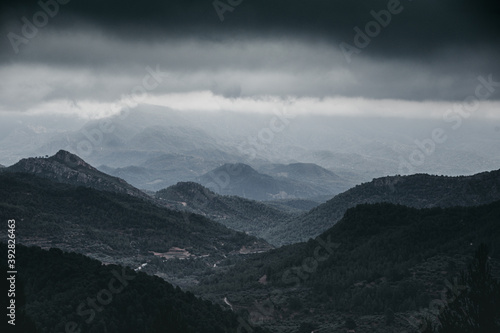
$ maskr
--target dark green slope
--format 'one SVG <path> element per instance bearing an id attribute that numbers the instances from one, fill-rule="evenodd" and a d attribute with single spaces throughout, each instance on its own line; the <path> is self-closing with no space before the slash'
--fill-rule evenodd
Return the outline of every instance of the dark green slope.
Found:
<path id="1" fill-rule="evenodd" d="M 500 199 L 500 170 L 478 174 L 471 176 L 450 177 L 444 176 L 433 176 L 425 174 L 419 174 L 408 176 L 395 176 L 379 178 L 367 183 L 362 184 L 336 196 L 325 203 L 298 217 L 291 220 L 287 224 L 282 224 L 269 233 L 271 238 L 281 236 L 281 245 L 306 240 L 316 236 L 333 225 L 342 218 L 347 209 L 354 207 L 359 204 L 387 202 L 418 208 L 465 206 L 474 206 L 489 203 Z"/>
<path id="2" fill-rule="evenodd" d="M 232 229 L 247 232 L 253 235 L 266 240 L 272 244 L 278 240 L 267 237 L 269 230 L 273 227 L 294 216 L 259 202 L 242 198 L 235 196 L 223 196 L 213 192 L 199 184 L 191 182 L 180 182 L 175 185 L 157 192 L 156 198 L 178 210 L 185 210 L 206 216 Z"/>
<path id="3" fill-rule="evenodd" d="M 500 200 L 488 205 L 469 207 L 418 209 L 389 204 L 360 205 L 347 211 L 342 220 L 315 239 L 307 242 L 287 246 L 258 255 L 237 264 L 220 276 L 206 278 L 200 287 L 200 292 L 213 293 L 217 299 L 222 291 L 233 302 L 233 306 L 256 312 L 255 304 L 272 301 L 274 320 L 265 325 L 272 326 L 277 322 L 287 319 L 301 323 L 295 319 L 297 309 L 307 309 L 309 314 L 301 316 L 301 320 L 313 322 L 321 319 L 326 327 L 348 314 L 381 316 L 390 309 L 404 318 L 422 308 L 428 307 L 431 300 L 440 298 L 440 294 L 447 282 L 457 278 L 476 248 L 481 243 L 489 244 L 493 251 L 491 255 L 496 278 L 500 277 L 500 253 L 498 247 L 500 243 Z M 399 332 L 409 324 L 402 319 L 396 328 L 385 332 Z M 267 284 L 259 283 L 265 275 Z"/>
<path id="4" fill-rule="evenodd" d="M 120 262 L 130 257 L 134 260 L 129 264 L 136 264 L 136 261 L 147 262 L 152 255 L 149 251 L 165 253 L 172 247 L 182 248 L 189 252 L 193 258 L 205 255 L 212 257 L 239 251 L 243 247 L 268 246 L 266 242 L 233 230 L 199 215 L 172 211 L 132 196 L 96 190 L 91 188 L 76 187 L 21 173 L 0 173 L 0 220 L 13 219 L 18 221 L 17 229 L 18 241 L 25 244 L 38 245 L 45 247 L 55 247 L 78 252 L 109 262 Z"/>
<path id="5" fill-rule="evenodd" d="M 16 249 L 17 267 L 17 301 L 23 300 L 26 306 L 17 309 L 19 314 L 23 310 L 36 326 L 39 333 L 69 332 L 82 332 L 135 333 L 139 332 L 150 333 L 195 333 L 217 333 L 236 332 L 239 324 L 234 314 L 208 302 L 197 298 L 193 294 L 184 292 L 159 278 L 114 265 L 103 265 L 97 261 L 75 253 L 65 253 L 58 249 L 44 250 L 37 247 L 26 247 L 18 245 Z M 2 272 L 7 270 L 5 259 L 7 257 L 6 244 L 1 242 Z M 16 326 L 20 326 L 27 320 L 19 317 Z M 5 330 L 6 320 L 1 321 Z M 26 330 L 22 333 L 30 333 L 34 330 Z M 24 287 L 20 287 L 21 281 Z"/>

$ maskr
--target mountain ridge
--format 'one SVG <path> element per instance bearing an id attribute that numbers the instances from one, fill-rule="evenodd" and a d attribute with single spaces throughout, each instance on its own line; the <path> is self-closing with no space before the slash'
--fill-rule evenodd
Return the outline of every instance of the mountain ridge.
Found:
<path id="1" fill-rule="evenodd" d="M 129 184 L 124 180 L 120 178 L 111 176 L 100 171 L 95 168 L 76 155 L 64 150 L 59 150 L 56 154 L 50 157 L 37 157 L 26 158 L 5 169 L 11 172 L 21 172 L 33 174 L 37 176 L 68 184 L 77 185 L 118 193 L 128 194 L 136 197 L 149 200 L 150 197 L 138 189 Z"/>
<path id="2" fill-rule="evenodd" d="M 291 220 L 272 231 L 270 235 L 280 235 L 287 240 L 280 244 L 286 244 L 301 241 L 305 241 L 318 235 L 325 230 L 331 227 L 340 220 L 348 209 L 360 204 L 367 204 L 384 202 L 403 205 L 415 208 L 447 207 L 460 206 L 472 206 L 489 203 L 500 199 L 500 170 L 489 171 L 470 176 L 439 176 L 424 174 L 418 174 L 406 176 L 389 176 L 374 179 L 370 182 L 363 183 L 335 196 L 330 200 Z"/>
<path id="3" fill-rule="evenodd" d="M 194 182 L 180 182 L 175 185 L 171 186 L 156 193 L 156 198 L 169 206 L 181 211 L 184 210 L 203 215 L 224 225 L 232 229 L 245 232 L 265 240 L 272 244 L 274 240 L 267 237 L 267 232 L 272 226 L 291 218 L 295 214 L 290 214 L 269 206 L 268 204 L 235 196 L 225 196 L 218 194 L 199 184 Z"/>
<path id="4" fill-rule="evenodd" d="M 242 163 L 226 163 L 195 179 L 195 181 L 215 192 L 224 195 L 236 195 L 247 199 L 260 200 L 288 199 L 295 198 L 311 198 L 333 193 L 326 189 L 311 183 L 307 183 L 296 179 L 283 177 L 275 177 L 258 171 L 249 165 Z"/>

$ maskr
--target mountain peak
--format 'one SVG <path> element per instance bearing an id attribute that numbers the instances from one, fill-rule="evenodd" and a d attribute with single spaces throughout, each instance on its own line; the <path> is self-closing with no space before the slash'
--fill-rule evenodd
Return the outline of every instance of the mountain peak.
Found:
<path id="1" fill-rule="evenodd" d="M 53 156 L 51 157 L 54 158 L 64 160 L 72 159 L 73 160 L 82 160 L 81 158 L 76 155 L 69 152 L 61 149 Z"/>
<path id="2" fill-rule="evenodd" d="M 78 156 L 67 151 L 63 150 L 59 150 L 54 156 L 48 158 L 47 160 L 57 161 L 66 165 L 75 167 L 78 166 L 84 167 L 89 169 L 96 170 L 96 169 L 87 163 L 82 159 Z"/>
<path id="3" fill-rule="evenodd" d="M 111 176 L 99 171 L 95 168 L 76 155 L 64 150 L 59 150 L 56 154 L 50 157 L 40 157 L 23 159 L 6 170 L 13 172 L 29 173 L 40 177 L 78 186 L 83 186 L 111 192 L 127 194 L 145 199 L 150 199 L 147 195 L 129 184 L 122 179 Z"/>

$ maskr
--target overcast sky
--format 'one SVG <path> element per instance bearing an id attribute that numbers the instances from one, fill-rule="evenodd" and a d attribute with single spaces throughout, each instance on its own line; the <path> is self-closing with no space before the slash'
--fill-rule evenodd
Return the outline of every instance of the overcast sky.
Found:
<path id="1" fill-rule="evenodd" d="M 286 106 L 294 112 L 351 115 L 379 115 L 413 117 L 440 117 L 454 105 L 474 101 L 470 96 L 482 96 L 483 102 L 473 110 L 478 116 L 500 118 L 500 5 L 498 1 L 472 0 L 373 0 L 367 1 L 347 0 L 295 1 L 251 0 L 115 1 L 43 0 L 39 3 L 33 0 L 12 1 L 0 4 L 0 113 L 48 114 L 55 113 L 70 114 L 83 118 L 98 118 L 118 112 L 121 107 L 141 102 L 185 110 L 269 112 Z"/>

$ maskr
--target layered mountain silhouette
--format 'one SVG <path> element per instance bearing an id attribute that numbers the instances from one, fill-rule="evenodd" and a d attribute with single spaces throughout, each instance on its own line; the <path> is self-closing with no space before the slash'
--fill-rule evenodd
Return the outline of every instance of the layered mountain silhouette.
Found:
<path id="1" fill-rule="evenodd" d="M 384 202 L 403 205 L 416 208 L 467 206 L 474 206 L 489 203 L 500 199 L 500 170 L 478 174 L 471 176 L 462 176 L 454 177 L 419 174 L 407 176 L 394 176 L 378 178 L 368 183 L 364 183 L 336 196 L 327 202 L 296 218 L 289 220 L 289 223 L 281 224 L 268 236 L 274 239 L 280 236 L 283 244 L 304 241 L 319 234 L 339 221 L 347 210 L 359 204 Z"/>
<path id="2" fill-rule="evenodd" d="M 407 158 L 416 147 L 413 140 L 428 135 L 428 129 L 434 125 L 432 120 L 382 119 L 373 118 L 365 123 L 360 123 L 350 118 L 330 118 L 311 116 L 298 116 L 293 126 L 280 133 L 270 145 L 255 145 L 255 159 L 249 161 L 245 142 L 251 137 L 255 138 L 264 125 L 269 122 L 266 115 L 225 112 L 214 114 L 178 111 L 163 107 L 141 104 L 125 115 L 116 115 L 105 119 L 107 131 L 101 129 L 101 120 L 92 120 L 85 124 L 80 120 L 73 122 L 61 116 L 58 120 L 69 125 L 62 131 L 55 131 L 49 124 L 53 124 L 54 116 L 47 117 L 38 129 L 27 123 L 7 122 L 10 130 L 0 138 L 1 164 L 10 165 L 27 156 L 52 155 L 61 148 L 77 154 L 96 167 L 104 165 L 112 169 L 138 166 L 149 169 L 146 162 L 162 155 L 173 155 L 172 166 L 166 165 L 162 173 L 152 172 L 159 170 L 156 166 L 141 175 L 122 171 L 119 176 L 137 188 L 157 191 L 181 181 L 191 181 L 225 163 L 249 163 L 260 172 L 274 176 L 262 168 L 277 164 L 286 164 L 294 162 L 314 163 L 355 184 L 399 172 L 400 157 Z M 411 172 L 422 172 L 453 175 L 470 174 L 497 168 L 499 164 L 499 147 L 496 133 L 484 128 L 495 129 L 491 122 L 473 120 L 468 123 L 468 131 L 440 146 L 439 154 L 428 155 L 424 164 Z M 85 141 L 90 148 L 87 155 L 83 155 L 78 146 Z M 157 186 L 156 180 L 164 180 L 163 184 Z M 188 162 L 189 157 L 197 159 L 194 163 Z"/>
<path id="3" fill-rule="evenodd" d="M 136 265 L 141 261 L 150 262 L 149 256 L 158 256 L 164 258 L 203 258 L 209 262 L 215 262 L 223 255 L 258 252 L 272 248 L 268 243 L 261 239 L 232 230 L 203 216 L 186 212 L 177 212 L 162 206 L 156 201 L 122 180 L 105 174 L 97 170 L 78 157 L 65 151 L 59 151 L 55 156 L 44 158 L 32 158 L 24 159 L 0 174 L 0 218 L 5 219 L 15 219 L 22 222 L 16 230 L 21 236 L 18 241 L 27 245 L 38 245 L 44 247 L 56 247 L 66 250 L 79 252 L 106 262 Z"/>
<path id="4" fill-rule="evenodd" d="M 296 198 L 315 195 L 331 187 L 339 189 L 345 178 L 316 165 L 304 163 L 261 165 L 257 170 L 246 164 L 225 164 L 199 178 L 202 183 L 180 182 L 149 196 L 121 179 L 103 173 L 77 156 L 63 150 L 51 157 L 24 159 L 0 172 L 0 220 L 16 219 L 17 243 L 76 252 L 97 259 L 105 265 L 56 250 L 20 249 L 29 268 L 21 278 L 26 279 L 32 319 L 44 328 L 54 327 L 50 318 L 70 317 L 74 312 L 51 310 L 67 303 L 78 307 L 67 295 L 57 295 L 55 286 L 46 290 L 57 297 L 40 297 L 40 283 L 53 279 L 63 283 L 71 295 L 84 296 L 87 289 L 78 287 L 79 280 L 95 287 L 94 281 L 107 282 L 106 268 L 118 263 L 160 277 L 241 314 L 257 313 L 271 302 L 273 310 L 266 315 L 266 327 L 294 330 L 344 331 L 343 321 L 317 320 L 335 314 L 336 318 L 354 317 L 360 332 L 370 332 L 375 327 L 386 332 L 416 331 L 407 320 L 435 299 L 463 269 L 479 243 L 495 245 L 500 238 L 500 170 L 468 176 L 450 177 L 421 174 L 378 178 L 350 189 L 305 213 L 298 213 L 293 207 L 312 205 L 311 201 Z M 204 313 L 199 317 L 208 327 L 216 323 L 205 318 L 215 315 L 227 317 L 226 327 L 231 331 L 234 327 L 231 317 L 179 290 L 172 294 L 169 285 L 137 273 L 137 279 L 148 286 L 133 285 L 131 299 L 142 293 L 152 299 L 157 295 L 170 295 L 174 306 L 187 306 Z M 194 311 L 180 312 L 164 303 L 153 301 L 139 305 L 163 307 L 161 312 L 150 316 L 139 310 L 141 318 L 160 330 L 171 324 L 173 332 L 188 325 Z M 150 157 L 150 165 L 128 168 L 138 173 L 155 168 L 161 169 L 180 157 L 162 154 Z M 112 306 L 108 318 L 117 326 L 129 309 Z M 496 251 L 492 256 L 492 275 L 500 277 L 500 264 Z M 55 262 L 61 263 L 61 271 L 45 269 Z M 264 202 L 247 198 L 276 199 Z M 73 278 L 81 273 L 86 279 Z M 391 312 L 393 323 L 387 325 Z M 6 233 L 0 239 L 6 241 Z"/>
<path id="5" fill-rule="evenodd" d="M 289 164 L 266 164 L 259 168 L 259 171 L 277 178 L 297 181 L 305 184 L 314 186 L 318 190 L 322 191 L 326 195 L 334 195 L 342 192 L 352 187 L 354 183 L 342 177 L 331 171 L 313 163 L 293 163 Z"/>
<path id="6" fill-rule="evenodd" d="M 118 262 L 123 259 L 136 255 L 138 250 L 142 255 L 146 255 L 151 251 L 158 253 L 167 253 L 172 247 L 184 249 L 193 257 L 206 255 L 213 256 L 237 252 L 243 247 L 247 248 L 258 247 L 271 248 L 265 241 L 229 229 L 218 223 L 196 214 L 182 213 L 158 206 L 150 202 L 132 196 L 60 183 L 28 174 L 10 173 L 0 173 L 0 180 L 3 186 L 0 191 L 0 200 L 2 207 L 0 214 L 1 218 L 22 221 L 16 229 L 20 235 L 19 241 L 28 245 L 50 246 L 80 252 L 105 261 Z M 142 260 L 134 256 L 134 260 Z"/>
<path id="7" fill-rule="evenodd" d="M 146 189 L 155 191 L 160 190 L 175 184 L 180 181 L 194 180 L 195 178 L 200 176 L 217 167 L 218 163 L 202 157 L 171 153 L 173 154 L 161 154 L 149 158 L 144 162 L 138 165 L 114 168 L 104 165 L 98 167 L 99 170 L 108 174 L 125 179 L 136 187 L 142 189 Z"/>
<path id="8" fill-rule="evenodd" d="M 321 173 L 322 178 L 328 177 L 330 182 L 340 181 L 339 177 L 325 169 L 313 165 L 299 164 L 288 166 L 277 166 L 271 170 L 277 176 L 273 176 L 259 172 L 247 164 L 239 163 L 227 163 L 196 179 L 197 182 L 217 193 L 225 195 L 236 195 L 245 198 L 256 200 L 268 200 L 292 198 L 312 198 L 325 195 L 338 193 L 339 189 L 335 186 L 317 186 L 322 181 L 317 178 L 316 183 L 310 181 L 311 178 L 315 178 L 314 173 Z M 289 172 L 279 172 L 280 168 Z M 301 175 L 304 175 L 303 180 Z"/>
<path id="9" fill-rule="evenodd" d="M 341 182 L 342 178 L 337 175 L 333 172 L 317 165 L 313 163 L 293 163 L 288 165 L 284 164 L 274 164 L 262 166 L 259 170 L 270 175 L 275 176 L 294 179 L 299 179 L 303 181 L 308 181 L 317 182 L 319 181 L 336 182 L 334 181 Z"/>

